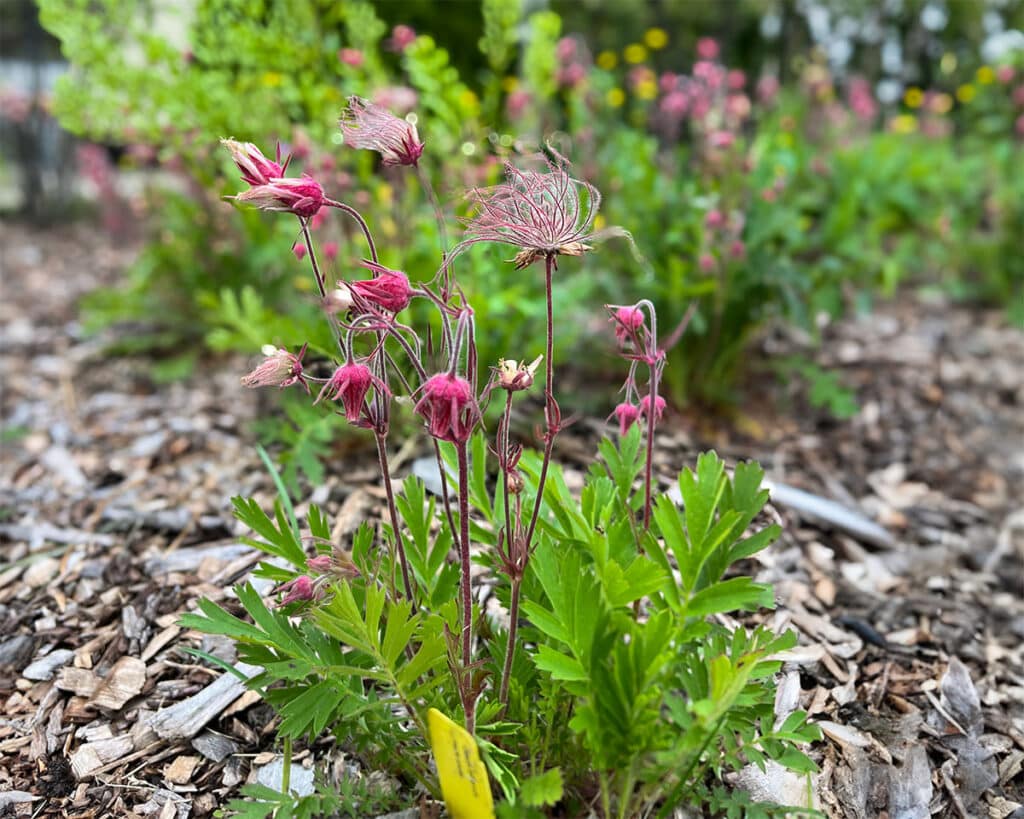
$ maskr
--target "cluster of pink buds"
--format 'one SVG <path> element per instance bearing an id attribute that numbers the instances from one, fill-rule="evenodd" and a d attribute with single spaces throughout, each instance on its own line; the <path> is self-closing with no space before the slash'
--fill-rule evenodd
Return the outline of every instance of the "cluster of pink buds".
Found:
<path id="1" fill-rule="evenodd" d="M 625 400 L 615 407 L 611 416 L 617 421 L 621 433 L 625 434 L 631 426 L 642 418 L 651 420 L 650 406 L 653 399 L 655 409 L 654 422 L 660 419 L 666 406 L 665 401 L 657 392 L 657 381 L 664 364 L 664 353 L 658 346 L 653 327 L 648 326 L 648 314 L 654 324 L 653 306 L 645 300 L 635 305 L 621 306 L 611 305 L 607 307 L 610 313 L 616 339 L 622 356 L 630 362 L 630 370 L 622 390 L 625 394 Z M 646 365 L 649 373 L 648 390 L 641 396 L 636 380 L 637 370 L 640 364 Z"/>
<path id="2" fill-rule="evenodd" d="M 227 147 L 236 165 L 242 173 L 242 178 L 250 187 L 233 198 L 237 201 L 265 210 L 289 212 L 303 218 L 313 217 L 326 203 L 324 192 L 319 183 L 308 174 L 295 178 L 283 177 L 289 161 L 280 163 L 280 146 L 278 146 L 277 161 L 268 160 L 255 145 L 226 139 L 221 141 Z"/>

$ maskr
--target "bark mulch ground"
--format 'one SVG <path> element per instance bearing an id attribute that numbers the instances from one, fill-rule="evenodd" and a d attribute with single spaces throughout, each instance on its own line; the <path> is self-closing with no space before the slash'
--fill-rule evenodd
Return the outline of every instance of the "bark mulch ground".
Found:
<path id="1" fill-rule="evenodd" d="M 230 513 L 230 497 L 241 493 L 269 501 L 273 492 L 247 430 L 257 402 L 237 384 L 247 360 L 218 360 L 184 383 L 156 386 L 145 361 L 106 357 L 104 338 L 86 338 L 77 322 L 76 300 L 100 282 L 111 283 L 135 253 L 83 225 L 46 232 L 9 224 L 0 228 L 4 275 L 0 314 L 3 384 L 0 498 L 0 815 L 93 817 L 207 817 L 243 784 L 273 770 L 274 715 L 253 694 L 181 650 L 189 645 L 231 659 L 231 645 L 181 630 L 176 619 L 201 596 L 225 601 L 258 560 Z M 862 409 L 850 422 L 837 422 L 808 407 L 801 386 L 774 386 L 749 396 L 744 415 L 719 423 L 698 415 L 673 417 L 660 439 L 656 465 L 665 484 L 702 449 L 712 446 L 729 459 L 757 458 L 775 485 L 772 510 L 786 526 L 782 541 L 749 569 L 775 585 L 780 606 L 765 619 L 801 634 L 782 675 L 778 707 L 808 709 L 826 736 L 812 751 L 822 767 L 812 786 L 820 808 L 832 817 L 1024 817 L 1024 333 L 1007 326 L 1000 314 L 905 296 L 867 316 L 835 324 L 815 357 L 855 388 Z M 343 529 L 381 505 L 372 460 L 354 458 L 313 493 Z M 766 799 L 805 800 L 806 783 L 772 769 L 743 771 L 735 783 Z M 582 472 L 592 451 L 594 422 L 579 424 L 561 444 L 562 456 Z M 350 764 L 327 739 L 297 754 L 299 766 Z M 794 352 L 796 340 L 770 339 L 775 348 Z"/>

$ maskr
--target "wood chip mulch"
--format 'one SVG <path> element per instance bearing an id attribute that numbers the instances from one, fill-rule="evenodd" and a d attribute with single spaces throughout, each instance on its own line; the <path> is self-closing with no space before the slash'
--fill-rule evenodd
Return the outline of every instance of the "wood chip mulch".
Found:
<path id="1" fill-rule="evenodd" d="M 112 283 L 138 250 L 81 224 L 49 231 L 6 223 L 0 227 L 4 272 L 0 317 L 3 372 L 0 510 L 0 815 L 94 817 L 206 817 L 274 764 L 274 715 L 238 682 L 181 651 L 191 645 L 232 661 L 231 644 L 183 631 L 176 623 L 200 596 L 231 602 L 230 585 L 246 577 L 258 558 L 229 512 L 232 495 L 273 496 L 248 428 L 258 406 L 237 380 L 250 361 L 221 358 L 180 384 L 156 386 L 143 360 L 106 357 L 107 338 L 88 338 L 78 322 L 76 301 L 99 283 Z M 776 587 L 779 606 L 765 618 L 775 626 L 797 629 L 801 644 L 787 655 L 776 710 L 808 709 L 826 736 L 812 751 L 822 770 L 811 782 L 817 806 L 833 817 L 1024 817 L 1024 336 L 999 314 L 906 295 L 866 316 L 831 325 L 815 358 L 855 388 L 862 409 L 850 422 L 837 422 L 808 407 L 800 384 L 752 389 L 743 414 L 718 423 L 698 413 L 670 418 L 660 439 L 656 465 L 665 483 L 701 449 L 713 447 L 730 460 L 757 458 L 777 487 L 771 512 L 786 524 L 783 539 L 749 569 Z M 313 499 L 343 521 L 380 510 L 372 459 L 360 457 L 313 492 Z M 733 784 L 775 801 L 806 801 L 807 782 L 770 767 L 742 771 Z M 359 768 L 327 739 L 297 753 L 296 776 L 316 765 L 351 771 Z M 593 422 L 559 444 L 581 472 L 591 455 Z M 799 352 L 801 340 L 777 335 L 765 339 L 772 352 Z"/>

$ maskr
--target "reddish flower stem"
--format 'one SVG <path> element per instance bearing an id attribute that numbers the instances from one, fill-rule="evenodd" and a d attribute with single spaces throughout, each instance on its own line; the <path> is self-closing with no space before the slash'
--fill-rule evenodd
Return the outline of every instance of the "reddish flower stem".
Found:
<path id="1" fill-rule="evenodd" d="M 468 483 L 469 473 L 466 441 L 459 441 L 455 443 L 458 460 L 459 484 L 459 501 L 460 533 L 459 542 L 461 577 L 462 629 L 461 640 L 462 644 L 463 666 L 461 673 L 466 677 L 460 686 L 466 718 L 466 730 L 470 733 L 474 732 L 475 715 L 473 707 L 469 703 L 469 681 L 472 647 L 472 602 L 469 523 L 469 492 Z"/>
<path id="2" fill-rule="evenodd" d="M 647 422 L 647 435 L 645 459 L 644 486 L 644 504 L 643 525 L 645 533 L 649 529 L 652 507 L 652 463 L 655 427 L 657 419 L 657 407 L 659 368 L 656 363 L 649 367 L 649 382 Z"/>
<path id="3" fill-rule="evenodd" d="M 329 199 L 324 199 L 325 204 L 343 211 L 356 221 L 367 243 L 372 262 L 378 263 L 378 257 L 375 244 L 366 222 L 359 212 L 354 208 L 341 202 Z"/>
<path id="4" fill-rule="evenodd" d="M 379 465 L 384 484 L 390 520 L 392 526 L 396 550 L 400 563 L 405 594 L 415 610 L 416 604 L 413 594 L 408 566 L 401 531 L 401 522 L 399 518 L 395 502 L 386 446 L 386 435 L 376 431 L 376 436 Z"/>
<path id="5" fill-rule="evenodd" d="M 505 547 L 510 565 L 518 567 L 516 536 L 511 523 L 509 480 L 509 471 L 507 465 L 510 437 L 510 426 L 513 392 L 509 390 L 507 396 L 501 428 L 503 432 L 498 444 L 501 456 L 505 526 Z M 507 644 L 499 695 L 499 702 L 503 705 L 507 705 L 509 687 L 517 634 L 520 591 L 522 576 L 522 571 L 514 571 L 510 573 L 511 592 L 509 611 L 510 620 Z"/>
<path id="6" fill-rule="evenodd" d="M 554 265 L 554 255 L 548 254 L 545 258 L 546 322 L 546 344 L 545 419 L 546 423 L 545 444 L 541 468 L 533 510 L 524 541 L 524 550 L 529 554 L 542 503 L 545 484 L 552 453 L 554 438 L 558 431 L 555 427 L 555 404 L 553 392 L 553 309 L 552 276 Z"/>

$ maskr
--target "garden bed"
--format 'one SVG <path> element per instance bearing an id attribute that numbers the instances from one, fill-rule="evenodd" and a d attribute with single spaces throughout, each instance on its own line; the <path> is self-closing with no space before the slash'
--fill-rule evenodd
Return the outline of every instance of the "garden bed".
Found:
<path id="1" fill-rule="evenodd" d="M 5 717 L 0 724 L 0 809 L 33 816 L 207 816 L 275 760 L 273 715 L 252 692 L 228 691 L 202 719 L 175 720 L 182 702 L 208 693 L 220 673 L 181 651 L 191 645 L 229 659 L 231 644 L 180 630 L 176 621 L 201 595 L 224 603 L 261 555 L 237 541 L 244 533 L 231 516 L 230 497 L 243 493 L 269 503 L 274 490 L 246 431 L 260 400 L 237 383 L 250 361 L 212 360 L 186 382 L 157 388 L 144 360 L 106 358 L 103 338 L 84 338 L 76 323 L 76 299 L 100 283 L 111 284 L 135 251 L 82 224 L 49 232 L 4 224 L 5 284 L 1 313 L 5 367 L 1 472 L 0 685 Z M 728 460 L 757 459 L 773 481 L 838 502 L 884 526 L 893 538 L 855 536 L 775 501 L 772 509 L 786 525 L 782 539 L 749 569 L 775 585 L 779 606 L 768 621 L 800 632 L 779 690 L 818 720 L 827 737 L 812 751 L 822 770 L 813 785 L 822 810 L 836 817 L 928 816 L 1011 816 L 1024 802 L 1024 410 L 1024 336 L 995 313 L 905 295 L 870 314 L 830 326 L 816 360 L 855 387 L 861 410 L 850 422 L 837 422 L 808 407 L 801 387 L 750 390 L 741 412 L 726 421 L 695 412 L 671 415 L 660 436 L 655 465 L 664 482 L 711 447 Z M 313 493 L 343 538 L 383 504 L 371 450 L 356 443 L 328 466 L 329 479 Z M 585 471 L 602 420 L 587 418 L 562 437 L 563 460 Z M 352 773 L 359 764 L 326 739 L 297 753 L 295 761 Z M 802 798 L 787 779 L 751 773 L 742 784 L 764 799 Z M 769 337 L 772 353 L 798 353 L 798 340 Z M 399 475 L 428 444 L 399 453 Z"/>

